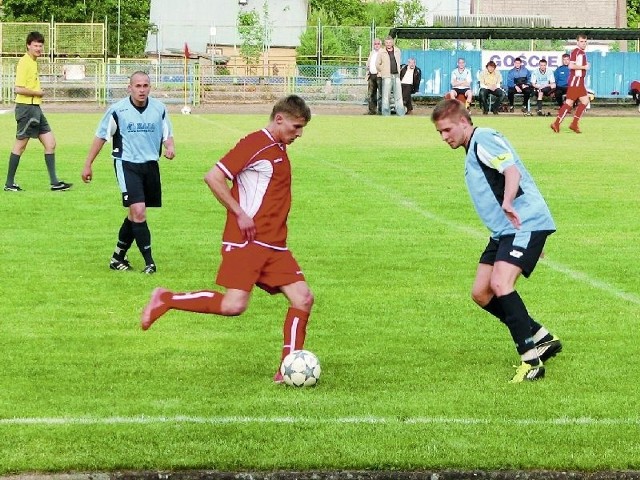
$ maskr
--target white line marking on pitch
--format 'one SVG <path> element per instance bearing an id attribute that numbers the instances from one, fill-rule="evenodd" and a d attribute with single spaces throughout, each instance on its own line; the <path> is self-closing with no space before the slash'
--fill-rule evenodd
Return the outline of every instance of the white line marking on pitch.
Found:
<path id="1" fill-rule="evenodd" d="M 117 416 L 104 418 L 92 417 L 15 418 L 0 419 L 0 426 L 24 425 L 122 425 L 141 424 L 145 425 L 164 424 L 209 424 L 213 425 L 242 424 L 350 424 L 358 425 L 369 424 L 396 425 L 426 424 L 461 425 L 543 425 L 594 426 L 635 426 L 640 425 L 640 418 L 625 418 L 615 419 L 582 417 L 578 418 L 524 419 L 498 419 L 427 417 L 404 418 L 364 417 L 311 418 L 303 417 L 257 417 L 239 416 L 217 417 L 183 416 L 144 416 L 122 417 Z"/>
<path id="2" fill-rule="evenodd" d="M 373 182 L 370 178 L 339 165 L 326 161 L 326 159 L 318 159 L 318 162 L 326 164 L 333 168 L 341 171 L 345 174 L 375 189 L 381 193 L 389 197 L 398 205 L 413 211 L 430 220 L 443 224 L 448 227 L 456 230 L 474 238 L 488 238 L 488 233 L 483 233 L 479 230 L 457 223 L 417 206 L 412 200 L 401 196 L 385 186 Z M 640 296 L 625 291 L 615 286 L 601 280 L 592 277 L 583 272 L 577 271 L 565 265 L 545 258 L 540 264 L 565 275 L 571 279 L 588 285 L 593 288 L 607 293 L 613 296 L 640 306 Z"/>

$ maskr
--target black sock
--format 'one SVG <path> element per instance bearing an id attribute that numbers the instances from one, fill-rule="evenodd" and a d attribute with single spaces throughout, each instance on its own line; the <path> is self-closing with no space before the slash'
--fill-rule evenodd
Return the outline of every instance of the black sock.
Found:
<path id="1" fill-rule="evenodd" d="M 521 355 L 534 347 L 531 329 L 530 318 L 523 302 L 517 291 L 514 291 L 498 298 L 505 313 L 505 318 L 504 322 L 508 328 L 515 344 L 517 352 Z"/>
<path id="2" fill-rule="evenodd" d="M 145 261 L 146 265 L 154 264 L 151 251 L 151 235 L 146 221 L 140 223 L 132 222 L 132 229 L 135 240 L 138 247 Z"/>
<path id="3" fill-rule="evenodd" d="M 505 323 L 506 315 L 499 299 L 495 296 L 493 296 L 487 305 L 484 306 L 483 309 L 497 318 L 502 322 Z M 529 319 L 531 330 L 532 337 L 544 326 L 540 324 L 529 315 Z M 552 340 L 553 336 L 549 333 L 538 342 L 536 343 L 543 343 Z"/>
<path id="4" fill-rule="evenodd" d="M 52 154 L 44 154 L 45 162 L 50 177 L 50 181 L 51 185 L 54 185 L 60 182 L 59 181 L 56 175 L 55 162 L 55 154 L 51 153 Z"/>
<path id="5" fill-rule="evenodd" d="M 115 250 L 112 257 L 118 260 L 123 261 L 126 256 L 128 250 L 131 246 L 134 240 L 134 236 L 132 226 L 132 222 L 127 218 L 125 218 L 121 226 L 119 231 L 117 244 Z"/>
<path id="6" fill-rule="evenodd" d="M 10 186 L 15 184 L 15 176 L 19 163 L 21 156 L 14 153 L 10 153 L 8 171 L 6 182 L 6 186 Z"/>

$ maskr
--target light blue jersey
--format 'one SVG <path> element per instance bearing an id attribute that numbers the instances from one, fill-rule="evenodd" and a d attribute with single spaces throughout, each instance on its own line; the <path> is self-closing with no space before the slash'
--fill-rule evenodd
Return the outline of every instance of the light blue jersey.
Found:
<path id="1" fill-rule="evenodd" d="M 543 73 L 540 69 L 536 69 L 531 72 L 531 80 L 534 85 L 538 88 L 543 88 L 549 86 L 553 82 L 555 82 L 554 75 L 552 71 L 548 69 Z"/>
<path id="2" fill-rule="evenodd" d="M 484 223 L 491 232 L 492 238 L 497 239 L 502 236 L 513 234 L 527 234 L 534 231 L 555 231 L 556 227 L 548 207 L 538 188 L 514 149 L 502 134 L 490 128 L 475 128 L 469 142 L 465 164 L 465 178 L 469 192 L 477 212 Z M 502 206 L 505 184 L 504 170 L 513 165 L 516 166 L 521 176 L 519 187 L 513 206 L 521 219 L 521 228 L 517 231 L 503 211 Z"/>
<path id="3" fill-rule="evenodd" d="M 129 96 L 111 105 L 103 117 L 96 132 L 96 137 L 109 141 L 112 138 L 112 156 L 117 159 L 134 163 L 141 163 L 158 160 L 161 154 L 163 141 L 173 136 L 172 128 L 165 105 L 161 102 L 149 97 L 146 107 L 135 107 L 131 101 Z"/>

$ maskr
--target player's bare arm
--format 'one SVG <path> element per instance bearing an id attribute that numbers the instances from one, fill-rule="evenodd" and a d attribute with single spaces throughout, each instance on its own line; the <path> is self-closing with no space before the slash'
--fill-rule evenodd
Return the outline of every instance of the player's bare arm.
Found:
<path id="1" fill-rule="evenodd" d="M 86 183 L 90 183 L 92 179 L 92 164 L 106 142 L 107 141 L 99 137 L 95 137 L 90 147 L 81 176 L 82 176 L 82 180 Z"/>
<path id="2" fill-rule="evenodd" d="M 216 198 L 227 210 L 233 213 L 236 217 L 238 225 L 246 240 L 250 242 L 255 239 L 256 229 L 253 219 L 246 214 L 237 201 L 233 198 L 224 173 L 219 167 L 215 166 L 205 175 L 205 181 Z"/>
<path id="3" fill-rule="evenodd" d="M 44 96 L 44 92 L 40 90 L 34 90 L 21 86 L 15 86 L 14 89 L 14 93 L 21 95 L 33 97 L 42 97 Z"/>
<path id="4" fill-rule="evenodd" d="M 505 182 L 505 188 L 502 208 L 510 222 L 511 222 L 517 230 L 521 227 L 521 222 L 519 216 L 512 203 L 517 193 L 521 176 L 516 166 L 513 165 L 504 170 Z"/>

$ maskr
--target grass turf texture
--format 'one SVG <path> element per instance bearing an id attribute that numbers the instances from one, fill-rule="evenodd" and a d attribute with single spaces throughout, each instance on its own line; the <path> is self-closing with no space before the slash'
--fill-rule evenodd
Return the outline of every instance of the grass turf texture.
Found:
<path id="1" fill-rule="evenodd" d="M 532 314 L 564 340 L 564 353 L 548 362 L 546 379 L 532 384 L 508 385 L 517 357 L 505 327 L 472 304 L 469 293 L 476 261 L 488 238 L 470 203 L 463 180 L 463 151 L 452 151 L 440 139 L 427 117 L 391 118 L 317 115 L 290 150 L 294 174 L 294 201 L 290 219 L 290 244 L 316 296 L 306 347 L 319 356 L 324 374 L 317 389 L 298 390 L 271 384 L 279 355 L 286 299 L 256 290 L 247 312 L 238 319 L 170 312 L 147 332 L 139 330 L 139 314 L 155 285 L 185 291 L 214 287 L 224 213 L 201 180 L 205 173 L 242 135 L 267 124 L 265 116 L 173 115 L 178 158 L 162 162 L 165 207 L 148 212 L 158 275 L 109 271 L 108 263 L 124 213 L 106 147 L 95 164 L 92 185 L 82 185 L 79 176 L 99 115 L 49 114 L 58 142 L 58 173 L 64 181 L 77 183 L 70 192 L 50 192 L 41 147 L 34 140 L 24 155 L 16 179 L 26 192 L 2 192 L 2 301 L 0 305 L 0 472 L 205 468 L 228 469 L 565 469 L 598 470 L 640 468 L 640 419 L 637 408 L 638 327 L 640 312 L 637 119 L 585 117 L 582 136 L 565 129 L 556 136 L 545 118 L 476 117 L 476 125 L 497 127 L 512 141 L 548 201 L 559 228 L 546 245 L 546 255 L 531 279 L 517 285 Z M 10 114 L 0 116 L 7 159 L 15 124 Z M 138 271 L 144 265 L 134 245 L 129 258 Z"/>

